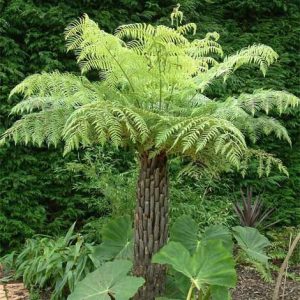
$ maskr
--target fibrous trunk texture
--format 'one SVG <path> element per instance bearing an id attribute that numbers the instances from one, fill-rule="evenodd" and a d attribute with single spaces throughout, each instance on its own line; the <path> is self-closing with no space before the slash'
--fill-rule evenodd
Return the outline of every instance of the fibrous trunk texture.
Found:
<path id="1" fill-rule="evenodd" d="M 145 285 L 141 288 L 133 299 L 136 300 L 154 300 L 156 296 L 160 295 L 164 291 L 166 272 L 165 266 L 151 263 L 152 256 L 166 243 L 168 235 L 168 185 L 167 162 L 166 153 L 161 153 L 151 159 L 146 151 L 140 155 L 140 172 L 137 187 L 137 202 L 135 216 L 135 233 L 134 256 L 134 271 L 135 275 L 144 277 L 146 281 Z"/>

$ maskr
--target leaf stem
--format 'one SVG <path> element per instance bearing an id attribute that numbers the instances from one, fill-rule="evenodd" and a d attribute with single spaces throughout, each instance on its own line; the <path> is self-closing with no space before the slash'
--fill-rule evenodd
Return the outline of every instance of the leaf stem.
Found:
<path id="1" fill-rule="evenodd" d="M 192 283 L 188 292 L 188 294 L 186 300 L 192 300 L 192 295 L 194 288 L 194 284 Z"/>

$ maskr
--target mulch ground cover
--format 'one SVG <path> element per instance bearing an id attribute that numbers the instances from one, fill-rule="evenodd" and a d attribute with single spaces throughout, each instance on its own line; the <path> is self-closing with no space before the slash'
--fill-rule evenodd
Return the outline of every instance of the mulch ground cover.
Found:
<path id="1" fill-rule="evenodd" d="M 248 267 L 243 267 L 239 266 L 238 269 L 238 282 L 237 286 L 233 292 L 232 295 L 233 300 L 272 300 L 275 284 L 277 274 L 274 274 L 273 279 L 275 279 L 273 283 L 268 283 L 262 280 L 259 276 L 256 271 Z M 284 282 L 282 282 L 280 293 L 280 300 L 300 300 L 300 282 L 292 280 L 287 278 L 284 288 Z M 293 273 L 300 277 L 300 266 L 292 269 Z"/>

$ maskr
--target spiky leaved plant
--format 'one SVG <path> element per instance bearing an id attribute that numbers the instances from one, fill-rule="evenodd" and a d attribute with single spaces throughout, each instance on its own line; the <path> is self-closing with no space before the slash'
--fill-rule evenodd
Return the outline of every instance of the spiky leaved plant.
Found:
<path id="1" fill-rule="evenodd" d="M 165 266 L 151 264 L 151 258 L 166 242 L 168 235 L 168 177 L 167 173 L 168 159 L 170 155 L 187 156 L 200 161 L 202 165 L 223 167 L 229 165 L 245 169 L 247 161 L 254 155 L 260 159 L 259 173 L 269 173 L 272 165 L 277 165 L 281 171 L 287 172 L 279 160 L 263 152 L 246 148 L 245 135 L 255 142 L 263 134 L 275 133 L 276 137 L 290 141 L 285 129 L 278 121 L 262 114 L 274 110 L 281 112 L 287 108 L 298 104 L 298 99 L 285 91 L 258 90 L 253 94 L 244 94 L 238 97 L 231 97 L 222 102 L 210 99 L 204 95 L 205 89 L 216 79 L 221 77 L 225 79 L 237 69 L 247 64 L 258 65 L 263 74 L 278 56 L 270 47 L 263 45 L 256 45 L 246 48 L 231 56 L 226 57 L 222 62 L 218 62 L 223 55 L 222 48 L 217 42 L 219 35 L 215 33 L 208 33 L 205 38 L 190 41 L 184 36 L 191 31 L 195 33 L 196 25 L 192 23 L 171 28 L 162 25 L 134 24 L 120 26 L 113 35 L 102 30 L 86 15 L 72 23 L 66 30 L 67 50 L 74 50 L 83 74 L 93 70 L 98 72 L 100 81 L 90 81 L 87 77 L 57 72 L 31 75 L 13 89 L 10 96 L 18 93 L 24 95 L 24 99 L 13 108 L 12 112 L 23 116 L 2 136 L 2 142 L 12 139 L 17 143 L 32 143 L 39 146 L 44 143 L 56 145 L 62 141 L 65 143 L 65 153 L 77 148 L 110 142 L 117 147 L 129 147 L 135 150 L 140 161 L 135 218 L 134 274 L 145 277 L 146 283 L 135 298 L 151 300 L 163 291 Z M 172 14 L 172 19 L 179 23 L 182 16 L 177 7 Z"/>
<path id="2" fill-rule="evenodd" d="M 242 203 L 241 205 L 239 202 L 233 203 L 233 208 L 240 220 L 241 226 L 252 227 L 257 227 L 262 224 L 265 219 L 270 216 L 275 209 L 274 207 L 270 208 L 266 208 L 264 209 L 262 200 L 259 195 L 253 201 L 253 195 L 251 187 L 247 187 L 246 196 L 241 189 Z"/>

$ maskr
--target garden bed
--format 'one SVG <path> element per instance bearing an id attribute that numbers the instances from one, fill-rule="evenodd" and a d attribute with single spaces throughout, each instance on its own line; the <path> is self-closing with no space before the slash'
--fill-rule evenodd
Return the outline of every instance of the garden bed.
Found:
<path id="1" fill-rule="evenodd" d="M 237 286 L 232 295 L 233 300 L 271 300 L 274 291 L 275 283 L 270 283 L 263 281 L 255 271 L 249 268 L 245 267 L 238 267 L 238 274 L 239 278 Z M 284 297 L 285 300 L 300 300 L 300 282 L 295 281 L 288 278 L 286 281 Z M 293 268 L 293 272 L 298 275 L 300 275 L 300 266 Z M 281 288 L 280 295 L 280 299 L 282 299 L 283 291 Z M 272 277 L 275 278 L 276 276 Z"/>
<path id="2" fill-rule="evenodd" d="M 274 289 L 275 283 L 268 283 L 262 280 L 256 272 L 248 267 L 240 266 L 238 269 L 238 274 L 239 280 L 236 288 L 232 294 L 233 300 L 271 300 Z M 29 300 L 29 294 L 22 283 L 9 283 L 4 285 L 0 285 L 0 300 Z M 300 300 L 300 282 L 295 281 L 290 279 L 287 279 L 285 287 L 285 300 Z M 298 275 L 300 275 L 300 266 L 293 268 L 293 272 Z M 282 289 L 280 292 L 280 299 L 282 299 L 283 291 Z M 43 295 L 42 300 L 49 300 Z"/>

